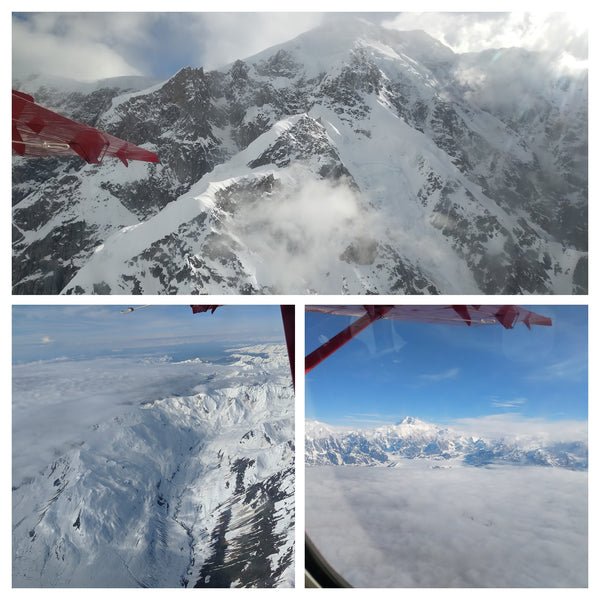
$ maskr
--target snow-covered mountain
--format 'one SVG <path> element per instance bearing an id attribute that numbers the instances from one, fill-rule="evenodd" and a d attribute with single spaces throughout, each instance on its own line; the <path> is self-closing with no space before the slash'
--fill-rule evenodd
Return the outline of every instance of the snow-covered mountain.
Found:
<path id="1" fill-rule="evenodd" d="M 109 421 L 92 426 L 87 439 L 53 461 L 42 474 L 13 485 L 13 585 L 17 587 L 284 587 L 294 586 L 294 404 L 286 352 L 283 346 L 262 345 L 236 350 L 224 376 L 218 365 L 194 395 L 171 397 L 151 401 Z"/>
<path id="2" fill-rule="evenodd" d="M 432 466 L 441 467 L 450 465 L 457 460 L 465 465 L 480 466 L 495 464 L 535 465 L 558 467 L 584 471 L 588 465 L 588 449 L 587 440 L 564 441 L 551 441 L 538 435 L 520 436 L 508 435 L 498 438 L 492 438 L 467 435 L 448 427 L 436 425 L 411 417 L 407 417 L 397 424 L 369 429 L 351 429 L 327 425 L 316 421 L 306 421 L 305 451 L 306 465 L 378 465 L 395 467 L 400 459 L 430 459 Z"/>
<path id="3" fill-rule="evenodd" d="M 257 55 L 207 73 L 201 68 L 184 68 L 163 84 L 123 93 L 116 84 L 89 92 L 60 93 L 21 83 L 21 88 L 52 108 L 157 152 L 161 164 L 105 162 L 102 166 L 83 165 L 80 159 L 13 160 L 13 293 L 127 293 L 399 293 L 587 293 L 587 72 L 567 73 L 544 54 L 513 48 L 458 55 L 421 31 L 391 31 L 356 18 L 342 23 L 329 23 Z"/>

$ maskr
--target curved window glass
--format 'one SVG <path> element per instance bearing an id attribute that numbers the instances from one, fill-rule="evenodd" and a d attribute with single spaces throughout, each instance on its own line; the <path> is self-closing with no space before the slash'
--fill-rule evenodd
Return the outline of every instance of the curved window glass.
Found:
<path id="1" fill-rule="evenodd" d="M 552 326 L 476 327 L 472 328 L 379 319 L 306 375 L 306 532 L 323 559 L 353 587 L 587 587 L 587 306 L 544 306 L 531 309 L 552 319 Z M 306 348 L 307 354 L 337 334 L 356 318 L 308 312 L 306 316 Z"/>

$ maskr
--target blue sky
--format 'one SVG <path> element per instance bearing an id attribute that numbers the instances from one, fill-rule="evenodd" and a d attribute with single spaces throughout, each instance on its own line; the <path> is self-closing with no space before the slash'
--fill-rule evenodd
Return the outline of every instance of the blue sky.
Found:
<path id="1" fill-rule="evenodd" d="M 468 328 L 383 320 L 377 322 L 309 373 L 306 379 L 306 417 L 328 423 L 366 426 L 398 421 L 407 415 L 438 423 L 497 415 L 554 421 L 563 420 L 587 420 L 587 306 L 534 306 L 532 310 L 553 319 L 553 327 L 534 327 L 530 330 L 520 323 L 511 331 L 498 326 Z M 345 327 L 351 321 L 343 316 L 306 313 L 306 354 Z"/>
<path id="2" fill-rule="evenodd" d="M 193 346 L 209 348 L 224 344 L 233 347 L 253 342 L 276 341 L 283 343 L 283 332 L 279 306 L 224 306 L 217 309 L 214 314 L 204 313 L 193 315 L 189 305 L 164 306 L 154 305 L 124 314 L 120 312 L 125 306 L 80 305 L 72 306 L 35 306 L 13 306 L 13 362 L 24 362 L 61 358 L 89 357 L 107 354 L 160 351 L 176 352 Z"/>
<path id="3" fill-rule="evenodd" d="M 335 18 L 335 15 L 306 11 L 307 5 L 303 4 L 297 8 L 300 12 L 187 12 L 104 12 L 100 13 L 56 12 L 28 12 L 14 13 L 12 19 L 12 61 L 13 77 L 20 78 L 32 73 L 73 78 L 82 81 L 95 81 L 103 78 L 127 75 L 139 75 L 167 79 L 184 66 L 219 68 L 239 58 L 246 58 L 266 48 L 288 40 L 320 24 L 324 18 Z M 585 11 L 574 10 L 570 14 L 477 13 L 385 13 L 360 13 L 362 16 L 400 30 L 423 29 L 458 52 L 516 45 L 535 49 L 550 49 L 558 53 L 565 52 L 578 60 L 587 58 L 587 15 Z M 104 11 L 112 10 L 110 1 L 101 7 Z M 230 10 L 226 3 L 220 3 L 219 10 Z M 569 5 L 576 8 L 580 3 L 575 0 Z M 326 5 L 319 3 L 317 9 L 328 9 Z M 351 2 L 345 10 L 353 10 Z"/>

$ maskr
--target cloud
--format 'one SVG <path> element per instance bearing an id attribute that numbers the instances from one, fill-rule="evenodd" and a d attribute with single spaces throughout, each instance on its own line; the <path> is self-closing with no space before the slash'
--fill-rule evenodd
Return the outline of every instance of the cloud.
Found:
<path id="1" fill-rule="evenodd" d="M 95 81 L 102 78 L 126 75 L 140 75 L 168 77 L 184 66 L 219 68 L 239 58 L 244 59 L 267 48 L 290 39 L 332 17 L 325 13 L 295 12 L 228 12 L 162 13 L 158 12 L 52 13 L 14 13 L 13 18 L 12 37 L 13 75 L 18 78 L 32 73 L 66 77 L 83 81 Z M 576 20 L 571 13 L 538 14 L 512 13 L 401 13 L 387 21 L 387 26 L 399 29 L 423 29 L 458 52 L 494 47 L 522 46 L 531 49 L 545 49 L 564 59 L 564 65 L 576 65 L 587 60 L 587 25 L 583 19 Z"/>
<path id="2" fill-rule="evenodd" d="M 346 277 L 352 279 L 353 271 L 350 265 L 340 269 L 340 257 L 353 243 L 366 237 L 364 231 L 369 231 L 369 215 L 362 207 L 360 197 L 347 184 L 315 179 L 302 165 L 288 167 L 280 172 L 282 178 L 289 178 L 291 185 L 257 197 L 252 191 L 247 194 L 241 191 L 237 199 L 237 207 L 232 230 L 250 255 L 261 257 L 257 264 L 256 280 L 266 283 L 276 294 L 280 289 L 302 294 L 317 289 L 324 293 L 338 293 Z"/>
<path id="3" fill-rule="evenodd" d="M 419 377 L 422 379 L 430 381 L 439 381 L 447 379 L 455 379 L 459 372 L 459 368 L 452 368 L 438 373 L 428 374 L 421 374 Z"/>
<path id="4" fill-rule="evenodd" d="M 493 407 L 508 408 L 518 408 L 522 406 L 527 401 L 526 398 L 519 397 L 519 398 L 510 399 L 504 400 L 496 399 L 492 399 L 491 404 Z"/>
<path id="5" fill-rule="evenodd" d="M 343 421 L 347 426 L 359 428 L 371 428 L 377 426 L 388 426 L 391 422 L 398 421 L 401 417 L 397 415 L 373 413 L 361 414 L 362 413 L 356 413 L 343 416 Z"/>
<path id="6" fill-rule="evenodd" d="M 41 343 L 46 344 L 51 343 L 54 341 L 48 336 L 43 336 L 41 339 Z"/>
<path id="7" fill-rule="evenodd" d="M 467 90 L 467 97 L 485 109 L 495 111 L 510 111 L 512 115 L 525 115 L 538 111 L 552 83 L 560 76 L 567 74 L 581 79 L 585 86 L 588 62 L 587 26 L 567 13 L 457 13 L 402 13 L 389 23 L 395 29 L 423 29 L 461 55 L 455 66 L 454 76 Z M 571 92 L 573 96 L 570 101 L 576 101 L 579 93 Z"/>
<path id="8" fill-rule="evenodd" d="M 21 76 L 33 73 L 64 77 L 84 81 L 93 81 L 104 78 L 123 75 L 140 75 L 141 71 L 130 63 L 125 56 L 127 47 L 135 43 L 141 43 L 140 34 L 144 27 L 139 27 L 140 17 L 125 13 L 116 18 L 108 14 L 96 13 L 89 15 L 82 13 L 33 13 L 26 18 L 16 15 L 13 19 L 12 36 L 13 76 Z"/>
<path id="9" fill-rule="evenodd" d="M 516 467 L 432 469 L 417 461 L 406 460 L 399 468 L 349 467 L 311 467 L 306 470 L 306 528 L 308 534 L 327 560 L 352 584 L 358 587 L 587 587 L 587 473 L 559 469 Z"/>
<path id="10" fill-rule="evenodd" d="M 497 440 L 502 439 L 509 440 L 513 438 L 522 439 L 527 438 L 542 444 L 579 441 L 588 441 L 588 421 L 568 420 L 552 421 L 539 417 L 526 417 L 512 412 L 510 413 L 495 414 L 478 417 L 456 419 L 445 423 L 450 427 L 468 436 L 483 437 Z"/>
<path id="11" fill-rule="evenodd" d="M 532 381 L 556 381 L 560 380 L 565 381 L 583 381 L 587 380 L 588 366 L 587 354 L 586 356 L 573 356 L 544 365 L 529 375 L 528 379 Z"/>
<path id="12" fill-rule="evenodd" d="M 141 357 L 106 357 L 81 360 L 65 359 L 13 365 L 12 374 L 12 418 L 13 482 L 16 486 L 29 477 L 33 477 L 71 446 L 77 445 L 88 438 L 90 428 L 120 417 L 144 403 L 168 397 L 192 395 L 201 389 L 209 394 L 216 382 L 220 385 L 235 387 L 247 379 L 247 364 L 252 363 L 253 358 L 229 364 L 213 363 L 208 360 L 175 362 L 169 356 Z M 287 361 L 282 361 L 285 377 L 288 372 Z"/>
<path id="13" fill-rule="evenodd" d="M 281 12 L 277 13 L 261 12 L 250 12 L 248 13 L 207 13 L 202 16 L 204 23 L 204 33 L 208 37 L 203 46 L 203 54 L 201 62 L 206 68 L 212 69 L 221 67 L 237 59 L 245 59 L 265 49 L 293 38 L 305 31 L 318 25 L 322 21 L 323 15 L 319 13 L 311 13 L 301 12 L 297 13 Z"/>
<path id="14" fill-rule="evenodd" d="M 16 13 L 13 17 L 13 76 L 19 78 L 31 74 L 53 75 L 83 81 L 94 81 L 104 78 L 128 75 L 142 75 L 168 78 L 185 66 L 218 68 L 239 58 L 245 58 L 272 45 L 285 41 L 318 24 L 321 19 L 320 13 L 176 13 L 135 12 L 73 13 Z"/>
<path id="15" fill-rule="evenodd" d="M 422 29 L 451 48 L 457 53 L 473 52 L 494 48 L 522 47 L 531 50 L 542 50 L 549 51 L 558 56 L 566 53 L 578 60 L 586 60 L 588 52 L 587 37 L 587 23 L 575 13 L 534 13 L 512 12 L 501 13 L 487 12 L 483 13 L 471 12 L 430 12 L 426 13 L 402 13 L 385 23 L 389 27 L 402 30 Z"/>
<path id="16" fill-rule="evenodd" d="M 104 358 L 78 361 L 69 360 L 47 361 L 13 366 L 13 466 L 15 482 L 19 482 L 28 475 L 33 476 L 50 462 L 55 454 L 85 438 L 90 426 L 104 422 L 123 413 L 129 405 L 155 399 L 162 395 L 177 392 L 182 394 L 190 393 L 202 378 L 203 371 L 209 367 L 200 365 L 184 367 L 157 361 L 154 365 L 131 359 Z"/>

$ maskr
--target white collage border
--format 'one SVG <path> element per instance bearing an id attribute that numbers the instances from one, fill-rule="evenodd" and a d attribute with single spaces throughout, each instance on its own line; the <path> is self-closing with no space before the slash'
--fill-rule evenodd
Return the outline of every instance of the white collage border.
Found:
<path id="1" fill-rule="evenodd" d="M 475 11 L 488 10 L 509 11 L 536 10 L 553 11 L 577 10 L 588 12 L 590 19 L 590 51 L 591 75 L 589 128 L 591 133 L 590 139 L 589 226 L 590 284 L 587 296 L 397 296 L 393 295 L 377 296 L 196 296 L 11 296 L 12 267 L 8 242 L 11 238 L 10 193 L 5 198 L 5 215 L 2 219 L 6 249 L 4 258 L 0 262 L 0 280 L 4 286 L 1 296 L 2 305 L 3 361 L 2 375 L 6 391 L 2 418 L 4 450 L 2 465 L 5 489 L 2 501 L 3 531 L 1 562 L 1 589 L 22 597 L 47 597 L 104 596 L 107 590 L 19 590 L 11 588 L 11 499 L 9 492 L 11 461 L 11 409 L 12 306 L 31 305 L 135 305 L 141 302 L 164 305 L 187 305 L 202 302 L 213 304 L 266 305 L 295 304 L 296 311 L 296 588 L 275 590 L 209 591 L 210 598 L 232 593 L 255 594 L 271 594 L 275 598 L 303 598 L 305 594 L 325 594 L 329 597 L 349 594 L 363 598 L 369 592 L 363 589 L 311 592 L 304 589 L 304 429 L 301 425 L 304 421 L 304 307 L 311 304 L 363 304 L 367 301 L 376 304 L 493 304 L 546 305 L 588 305 L 589 366 L 600 365 L 597 335 L 600 331 L 598 312 L 599 303 L 596 231 L 600 226 L 596 205 L 596 114 L 596 31 L 598 19 L 589 4 L 583 0 L 534 2 L 527 0 L 483 3 L 479 2 L 445 2 L 424 0 L 418 4 L 418 10 Z M 543 594 L 544 599 L 587 596 L 599 588 L 596 564 L 600 564 L 597 540 L 599 529 L 596 507 L 600 506 L 598 490 L 596 461 L 597 417 L 597 371 L 591 367 L 589 371 L 588 418 L 591 461 L 589 487 L 589 587 L 582 590 L 480 590 L 422 590 L 410 589 L 377 591 L 387 599 L 400 593 L 411 598 L 428 598 L 441 596 L 445 598 L 486 597 L 529 597 Z M 165 3 L 155 1 L 122 3 L 111 0 L 86 6 L 69 1 L 45 2 L 26 0 L 22 2 L 11 2 L 2 17 L 3 66 L 10 72 L 11 40 L 11 13 L 16 10 L 69 11 L 165 10 Z M 370 2 L 368 8 L 353 0 L 345 3 L 327 1 L 296 3 L 253 2 L 247 5 L 240 2 L 220 1 L 217 6 L 220 11 L 243 10 L 355 11 L 366 8 L 371 11 L 415 10 L 415 4 L 408 2 Z M 205 2 L 176 1 L 168 3 L 168 10 L 195 11 L 214 8 Z M 162 598 L 181 593 L 197 593 L 166 589 L 116 591 L 117 594 L 157 594 Z M 3 163 L 7 193 L 10 180 L 9 151 L 7 142 L 3 148 L 7 155 Z M 7 92 L 5 101 L 6 114 L 10 111 Z M 8 118 L 3 125 L 8 133 Z"/>

